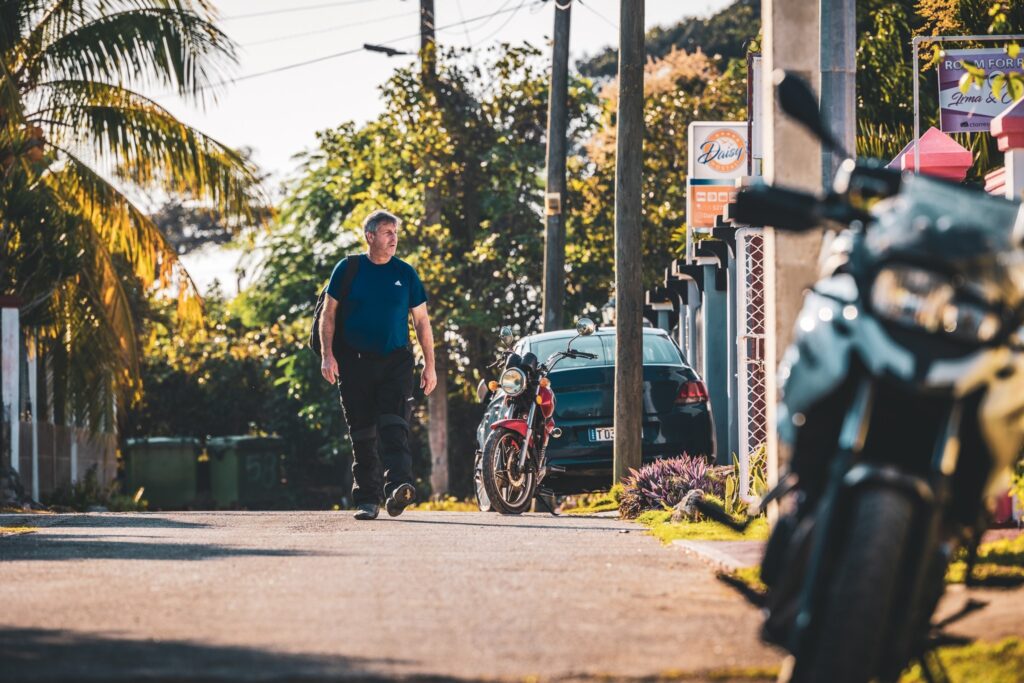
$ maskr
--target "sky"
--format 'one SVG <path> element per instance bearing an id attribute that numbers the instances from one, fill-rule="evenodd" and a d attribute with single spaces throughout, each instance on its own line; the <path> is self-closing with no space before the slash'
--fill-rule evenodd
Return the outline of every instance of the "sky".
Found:
<path id="1" fill-rule="evenodd" d="M 231 70 L 236 81 L 219 89 L 217 101 L 200 110 L 173 96 L 157 96 L 159 102 L 180 118 L 229 146 L 254 148 L 256 162 L 278 180 L 294 169 L 293 155 L 315 145 L 315 132 L 336 126 L 347 120 L 365 122 L 381 111 L 378 88 L 396 68 L 410 64 L 415 56 L 390 57 L 360 49 L 363 43 L 375 43 L 415 53 L 419 45 L 419 0 L 216 0 L 221 27 L 239 46 L 239 64 Z M 540 0 L 435 0 L 437 39 L 440 47 L 473 47 L 476 51 L 501 42 L 529 41 L 546 52 L 553 25 L 554 2 Z M 617 43 L 618 0 L 587 0 L 573 5 L 570 41 L 571 63 Z M 687 16 L 705 16 L 728 5 L 731 0 L 646 0 L 646 25 L 670 25 Z M 311 64 L 251 78 L 246 76 L 351 50 L 355 52 Z"/>
<path id="2" fill-rule="evenodd" d="M 216 90 L 216 100 L 199 109 L 173 95 L 155 94 L 157 101 L 181 119 L 230 147 L 253 149 L 255 161 L 268 176 L 268 189 L 273 194 L 298 165 L 293 156 L 316 145 L 315 133 L 349 121 L 366 122 L 382 110 L 379 89 L 395 69 L 410 64 L 419 45 L 419 0 L 215 0 L 221 29 L 239 46 L 239 63 L 229 72 L 235 81 Z M 500 43 L 529 41 L 547 54 L 554 21 L 554 2 L 541 0 L 434 0 L 438 47 L 472 48 L 475 52 Z M 575 0 L 572 10 L 570 38 L 570 64 L 618 43 L 618 0 Z M 729 5 L 732 0 L 646 0 L 645 21 L 647 27 L 672 25 L 685 17 L 705 17 Z M 226 274 L 222 254 L 198 254 L 184 260 L 203 292 L 216 275 L 232 294 L 234 277 Z M 362 50 L 363 43 L 383 44 L 414 55 L 393 57 Z"/>

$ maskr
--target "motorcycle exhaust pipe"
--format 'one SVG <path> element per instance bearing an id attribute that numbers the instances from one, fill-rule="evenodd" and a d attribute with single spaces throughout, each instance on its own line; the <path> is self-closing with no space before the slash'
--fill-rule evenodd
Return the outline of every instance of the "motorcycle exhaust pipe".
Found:
<path id="1" fill-rule="evenodd" d="M 551 433 L 551 437 L 556 439 L 561 438 L 562 434 L 563 433 L 561 429 L 557 427 L 553 429 Z"/>

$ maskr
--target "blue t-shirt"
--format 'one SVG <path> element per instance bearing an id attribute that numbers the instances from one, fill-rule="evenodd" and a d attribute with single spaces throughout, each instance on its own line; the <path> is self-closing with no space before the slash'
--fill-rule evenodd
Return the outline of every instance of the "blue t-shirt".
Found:
<path id="1" fill-rule="evenodd" d="M 359 254 L 360 263 L 349 292 L 343 331 L 345 343 L 356 350 L 384 354 L 408 346 L 408 322 L 409 310 L 427 301 L 423 285 L 414 267 L 394 256 L 386 264 L 374 264 L 366 254 Z M 347 264 L 344 258 L 335 267 L 328 286 L 328 294 L 340 303 L 341 285 Z"/>

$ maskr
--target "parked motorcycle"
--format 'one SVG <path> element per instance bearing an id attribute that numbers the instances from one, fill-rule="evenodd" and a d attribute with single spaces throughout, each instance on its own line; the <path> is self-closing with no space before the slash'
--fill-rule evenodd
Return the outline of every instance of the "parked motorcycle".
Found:
<path id="1" fill-rule="evenodd" d="M 928 654 L 931 617 L 944 590 L 946 568 L 957 549 L 966 548 L 969 572 L 986 522 L 986 499 L 1003 488 L 1024 444 L 1024 356 L 1021 335 L 1024 316 L 1024 213 L 1019 204 L 962 185 L 846 160 L 837 177 L 834 191 L 823 197 L 761 184 L 742 191 L 730 213 L 738 222 L 800 232 L 830 222 L 846 226 L 826 250 L 821 278 L 805 297 L 794 340 L 778 369 L 782 393 L 778 422 L 780 445 L 790 450 L 789 470 L 760 504 L 781 499 L 785 504 L 768 542 L 760 573 L 768 589 L 763 637 L 791 652 L 789 680 L 861 683 L 872 679 L 895 680 L 914 658 L 931 671 L 939 661 Z M 776 80 L 781 108 L 829 146 L 841 152 L 818 115 L 817 101 L 804 83 L 781 73 Z"/>
<path id="2" fill-rule="evenodd" d="M 596 326 L 589 318 L 581 318 L 576 325 L 577 335 L 570 340 L 565 351 L 556 352 L 541 364 L 533 353 L 525 353 L 521 357 L 509 348 L 504 352 L 504 370 L 495 385 L 487 387 L 489 391 L 504 393 L 504 401 L 498 403 L 501 413 L 491 422 L 478 459 L 478 500 L 482 510 L 485 506 L 504 514 L 520 514 L 528 509 L 541 483 L 548 472 L 546 449 L 550 438 L 560 436 L 560 431 L 554 423 L 555 395 L 550 386 L 548 375 L 562 358 L 598 359 L 597 355 L 572 349 L 573 342 L 581 336 L 589 336 L 595 332 Z"/>

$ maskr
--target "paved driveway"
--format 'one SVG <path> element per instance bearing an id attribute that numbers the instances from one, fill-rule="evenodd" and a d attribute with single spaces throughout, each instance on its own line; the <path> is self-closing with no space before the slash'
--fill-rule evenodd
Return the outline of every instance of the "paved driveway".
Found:
<path id="1" fill-rule="evenodd" d="M 0 681 L 69 680 L 320 680 L 393 678 L 440 679 L 539 679 L 638 678 L 672 672 L 708 672 L 741 667 L 775 667 L 781 657 L 757 641 L 758 612 L 716 579 L 708 565 L 681 552 L 664 548 L 634 525 L 608 519 L 526 515 L 514 518 L 478 513 L 408 513 L 399 518 L 359 524 L 344 513 L 239 513 L 111 514 L 67 515 L 41 518 L 46 526 L 29 535 L 0 538 Z"/>

